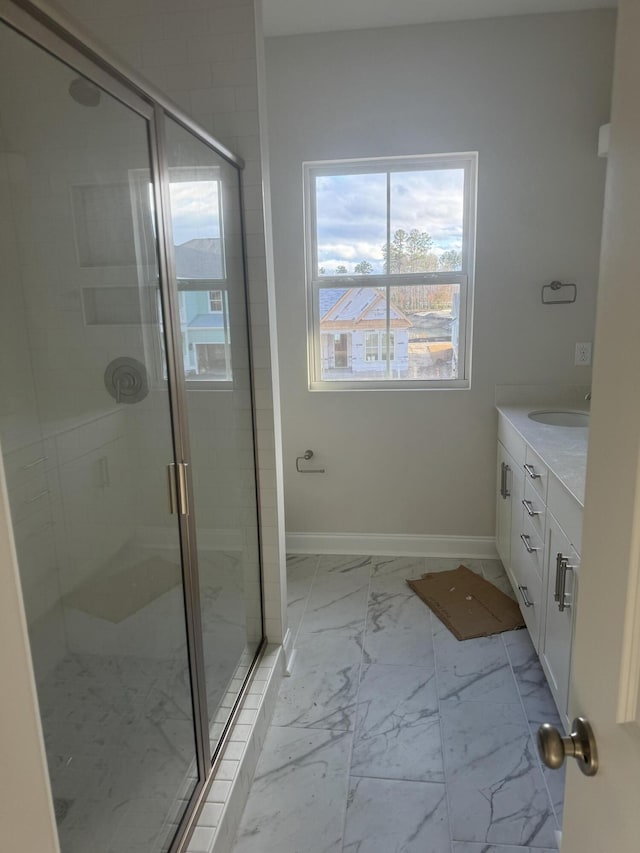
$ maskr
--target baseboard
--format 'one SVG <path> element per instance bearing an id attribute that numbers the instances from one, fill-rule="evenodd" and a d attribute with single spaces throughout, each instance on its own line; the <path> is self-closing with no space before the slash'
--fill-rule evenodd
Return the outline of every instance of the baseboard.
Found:
<path id="1" fill-rule="evenodd" d="M 286 534 L 286 543 L 287 553 L 308 554 L 351 554 L 397 556 L 456 557 L 494 559 L 498 557 L 494 537 L 442 536 L 432 535 L 379 534 L 357 533 L 309 533 L 291 532 Z"/>

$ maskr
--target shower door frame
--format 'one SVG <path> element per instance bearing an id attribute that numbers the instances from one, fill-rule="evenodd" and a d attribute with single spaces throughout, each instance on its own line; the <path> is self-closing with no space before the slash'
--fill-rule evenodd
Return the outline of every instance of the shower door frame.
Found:
<path id="1" fill-rule="evenodd" d="M 235 168 L 238 176 L 238 192 L 242 203 L 241 172 L 244 162 L 193 120 L 159 90 L 123 63 L 110 55 L 90 36 L 64 15 L 39 0 L 0 0 L 0 21 L 103 89 L 146 121 L 157 234 L 157 258 L 168 376 L 167 381 L 175 467 L 183 464 L 188 472 L 191 459 L 178 301 L 170 212 L 169 177 L 165 137 L 165 117 L 171 118 Z M 182 853 L 186 848 L 211 785 L 228 736 L 266 643 L 264 627 L 264 587 L 263 583 L 254 388 L 253 379 L 250 313 L 246 280 L 247 265 L 243 207 L 241 202 L 240 209 L 250 386 L 254 465 L 256 479 L 256 521 L 261 604 L 262 638 L 254 655 L 254 659 L 213 753 L 210 741 L 210 723 L 208 715 L 199 586 L 195 515 L 187 509 L 195 506 L 192 476 L 186 476 L 186 507 L 178 498 L 176 510 L 178 516 L 191 692 L 193 708 L 198 781 L 167 853 Z M 176 482 L 176 495 L 180 494 L 180 483 Z"/>

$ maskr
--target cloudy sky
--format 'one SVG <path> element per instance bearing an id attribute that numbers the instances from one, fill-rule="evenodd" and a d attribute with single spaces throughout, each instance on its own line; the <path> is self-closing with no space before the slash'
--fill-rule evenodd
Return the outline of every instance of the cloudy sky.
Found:
<path id="1" fill-rule="evenodd" d="M 175 244 L 180 245 L 192 239 L 220 237 L 220 226 L 218 184 L 214 179 L 210 181 L 174 181 L 170 182 L 171 210 Z"/>
<path id="2" fill-rule="evenodd" d="M 375 272 L 383 272 L 383 259 L 382 248 L 386 241 L 387 225 L 386 194 L 386 173 L 349 175 L 322 176 L 316 177 L 318 264 L 330 274 L 342 263 L 351 273 L 356 263 L 366 259 L 372 264 Z M 391 174 L 391 233 L 400 228 L 409 231 L 415 228 L 429 233 L 434 240 L 434 252 L 439 254 L 449 249 L 461 249 L 462 243 L 464 173 L 462 169 L 400 172 Z"/>

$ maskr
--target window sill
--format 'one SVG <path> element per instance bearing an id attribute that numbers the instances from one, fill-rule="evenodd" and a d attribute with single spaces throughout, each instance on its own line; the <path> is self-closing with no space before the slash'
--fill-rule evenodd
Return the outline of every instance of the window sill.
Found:
<path id="1" fill-rule="evenodd" d="M 326 381 L 310 382 L 307 389 L 312 392 L 374 391 L 383 390 L 406 391 L 445 390 L 469 390 L 471 386 L 470 379 L 453 380 L 413 381 L 384 380 L 348 381 Z"/>

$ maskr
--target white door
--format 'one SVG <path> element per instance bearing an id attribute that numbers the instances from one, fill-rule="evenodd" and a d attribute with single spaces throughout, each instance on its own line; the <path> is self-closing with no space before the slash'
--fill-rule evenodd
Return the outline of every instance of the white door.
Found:
<path id="1" fill-rule="evenodd" d="M 601 765 L 596 777 L 582 776 L 575 762 L 569 759 L 562 853 L 637 853 L 640 848 L 640 705 L 638 698 L 640 667 L 640 106 L 638 83 L 640 76 L 640 1 L 620 0 L 613 99 L 611 144 L 608 165 L 598 311 L 582 558 L 569 709 L 571 716 L 587 716 L 594 730 Z"/>

